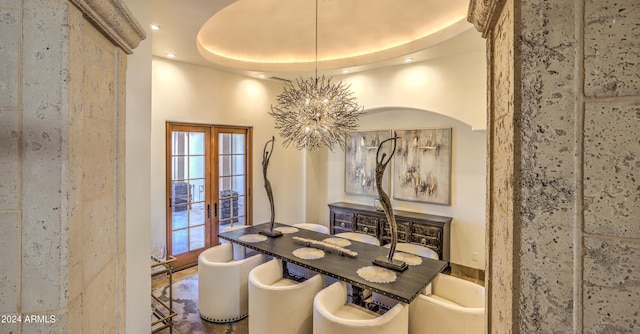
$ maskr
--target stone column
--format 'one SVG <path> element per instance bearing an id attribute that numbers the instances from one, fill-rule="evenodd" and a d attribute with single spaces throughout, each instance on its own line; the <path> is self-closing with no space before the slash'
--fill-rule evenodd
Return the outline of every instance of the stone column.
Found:
<path id="1" fill-rule="evenodd" d="M 119 0 L 1 0 L 0 5 L 0 187 L 0 269 L 0 314 L 22 316 L 21 322 L 0 323 L 0 333 L 55 333 L 124 332 L 125 254 L 125 180 L 124 141 L 126 56 L 144 37 L 144 32 Z"/>
<path id="2" fill-rule="evenodd" d="M 640 4 L 637 0 L 607 1 L 560 1 L 472 0 L 468 18 L 488 41 L 488 134 L 487 285 L 488 333 L 634 333 L 640 331 L 640 167 L 640 27 Z"/>

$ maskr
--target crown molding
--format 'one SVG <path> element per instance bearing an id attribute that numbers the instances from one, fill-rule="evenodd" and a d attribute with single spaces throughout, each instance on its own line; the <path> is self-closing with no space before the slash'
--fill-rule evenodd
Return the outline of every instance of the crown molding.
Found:
<path id="1" fill-rule="evenodd" d="M 144 29 L 121 0 L 68 0 L 73 4 L 82 12 L 83 16 L 87 19 L 98 29 L 116 45 L 123 49 L 127 54 L 132 54 L 134 49 L 147 37 Z"/>
<path id="2" fill-rule="evenodd" d="M 471 0 L 467 18 L 468 22 L 472 23 L 477 30 L 482 33 L 482 37 L 486 38 L 489 32 L 495 23 L 499 13 L 507 0 Z"/>

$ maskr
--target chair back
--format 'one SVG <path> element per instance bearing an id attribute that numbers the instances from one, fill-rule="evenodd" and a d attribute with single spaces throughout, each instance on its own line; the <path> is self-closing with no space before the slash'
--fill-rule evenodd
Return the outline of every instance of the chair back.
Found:
<path id="1" fill-rule="evenodd" d="M 322 233 L 329 234 L 330 231 L 328 227 L 323 225 L 318 224 L 306 223 L 300 223 L 293 226 L 296 227 L 304 229 L 311 230 Z"/>
<path id="2" fill-rule="evenodd" d="M 234 243 L 232 243 L 233 251 L 233 256 L 234 260 L 240 260 L 246 258 L 246 254 L 247 252 L 245 247 Z M 232 231 L 247 228 L 249 226 L 245 225 L 236 225 L 238 226 L 233 226 L 228 228 L 221 232 L 223 232 Z M 220 242 L 222 244 L 231 243 L 227 240 L 221 239 Z"/>
<path id="3" fill-rule="evenodd" d="M 380 245 L 380 241 L 375 237 L 374 236 L 362 233 L 350 232 L 345 232 L 341 233 L 335 234 L 336 237 L 339 237 L 351 240 L 356 241 L 362 242 L 374 245 Z"/>
<path id="4" fill-rule="evenodd" d="M 459 278 L 444 274 L 439 274 L 432 283 L 434 293 L 427 295 L 421 294 L 410 304 L 409 319 L 409 334 L 432 334 L 449 333 L 472 334 L 483 334 L 485 325 L 484 288 L 477 284 Z"/>
<path id="5" fill-rule="evenodd" d="M 198 309 L 201 317 L 207 321 L 224 323 L 240 320 L 248 315 L 248 280 L 249 272 L 264 261 L 264 257 L 261 253 L 238 261 L 233 261 L 233 249 L 231 244 L 221 244 L 203 251 L 198 258 Z"/>
<path id="6" fill-rule="evenodd" d="M 432 282 L 432 294 L 442 298 L 446 299 L 466 308 L 480 308 L 484 307 L 485 295 L 485 288 L 478 284 L 460 278 L 445 274 L 439 274 Z"/>
<path id="7" fill-rule="evenodd" d="M 430 248 L 423 246 L 415 244 L 407 243 L 397 243 L 396 247 L 396 251 L 400 251 L 406 253 L 437 260 L 439 259 L 438 253 Z M 389 248 L 390 244 L 383 246 Z"/>
<path id="8" fill-rule="evenodd" d="M 283 271 L 283 265 L 281 260 L 275 259 L 254 268 L 249 275 L 249 333 L 256 334 L 313 334 L 313 300 L 315 296 L 325 285 L 322 275 L 316 275 L 306 281 L 300 282 L 291 281 L 282 277 Z"/>
<path id="9" fill-rule="evenodd" d="M 388 334 L 407 333 L 408 329 L 409 306 L 403 303 L 399 303 L 385 313 L 380 315 L 359 306 L 348 303 L 346 285 L 344 282 L 339 281 L 324 289 L 316 295 L 314 301 L 313 334 L 333 334 L 337 333 L 360 334 Z"/>

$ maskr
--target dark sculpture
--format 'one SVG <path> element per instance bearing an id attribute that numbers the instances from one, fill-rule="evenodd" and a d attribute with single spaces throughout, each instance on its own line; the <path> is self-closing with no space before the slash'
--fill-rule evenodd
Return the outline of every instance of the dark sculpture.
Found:
<path id="1" fill-rule="evenodd" d="M 380 143 L 376 154 L 376 186 L 379 196 L 379 200 L 384 212 L 390 227 L 391 241 L 389 253 L 387 257 L 378 257 L 372 262 L 375 264 L 387 268 L 399 271 L 405 270 L 407 268 L 407 264 L 403 261 L 395 260 L 393 258 L 397 243 L 397 225 L 389 197 L 382 188 L 382 178 L 387 165 L 395 153 L 396 149 L 396 145 L 398 137 L 395 131 L 393 137 L 385 140 Z M 388 141 L 393 141 L 393 147 L 388 158 L 386 158 L 386 153 L 384 153 L 380 156 L 382 145 Z"/>
<path id="2" fill-rule="evenodd" d="M 270 182 L 267 177 L 267 172 L 269 161 L 273 152 L 275 140 L 274 136 L 271 137 L 273 138 L 266 142 L 263 151 L 262 170 L 263 168 L 264 185 L 270 204 L 271 215 L 270 218 L 270 226 L 268 230 L 264 230 L 259 232 L 260 234 L 271 237 L 277 237 L 282 235 L 282 232 L 278 231 L 274 231 L 274 223 L 275 213 L 273 196 L 272 189 Z M 270 149 L 268 150 L 267 148 L 270 143 Z"/>

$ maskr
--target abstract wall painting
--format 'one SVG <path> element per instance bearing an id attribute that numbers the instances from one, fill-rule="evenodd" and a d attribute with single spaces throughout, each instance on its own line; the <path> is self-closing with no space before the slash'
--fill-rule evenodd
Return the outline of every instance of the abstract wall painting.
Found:
<path id="1" fill-rule="evenodd" d="M 373 196 L 377 197 L 377 193 L 375 181 L 376 155 L 379 143 L 391 137 L 391 130 L 374 130 L 372 131 L 365 131 L 351 132 L 346 144 L 345 155 L 345 192 L 348 194 Z M 383 186 L 386 192 L 390 187 L 390 171 L 383 176 Z M 384 145 L 389 147 L 383 147 L 381 152 L 389 154 L 390 146 Z"/>
<path id="2" fill-rule="evenodd" d="M 393 198 L 400 200 L 450 205 L 451 191 L 451 168 L 452 128 L 436 128 L 434 129 L 402 130 L 397 130 L 397 134 L 400 138 L 397 145 L 397 150 L 394 157 L 393 176 Z"/>

